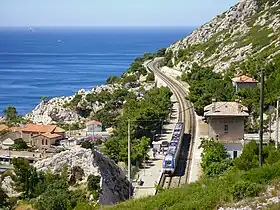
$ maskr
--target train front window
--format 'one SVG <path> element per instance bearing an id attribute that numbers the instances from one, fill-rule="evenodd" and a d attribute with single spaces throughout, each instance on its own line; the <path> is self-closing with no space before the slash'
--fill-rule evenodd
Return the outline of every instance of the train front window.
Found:
<path id="1" fill-rule="evenodd" d="M 165 161 L 166 167 L 171 167 L 172 165 L 172 161 L 168 160 L 169 161 Z"/>

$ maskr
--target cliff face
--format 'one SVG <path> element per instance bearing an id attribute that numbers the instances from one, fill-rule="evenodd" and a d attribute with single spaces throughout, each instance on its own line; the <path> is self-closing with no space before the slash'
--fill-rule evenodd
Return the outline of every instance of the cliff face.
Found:
<path id="1" fill-rule="evenodd" d="M 166 53 L 172 54 L 168 65 L 184 70 L 190 68 L 194 62 L 195 62 L 203 66 L 214 66 L 214 71 L 222 71 L 228 68 L 232 64 L 243 61 L 250 57 L 254 57 L 259 56 L 268 60 L 280 53 L 280 0 L 240 0 L 237 4 L 225 12 L 217 16 L 212 20 L 194 31 L 192 34 L 181 40 L 176 42 L 167 49 Z"/>
<path id="2" fill-rule="evenodd" d="M 80 183 L 86 182 L 88 176 L 92 174 L 95 175 L 99 175 L 101 178 L 101 182 L 100 184 L 102 191 L 99 196 L 99 203 L 103 205 L 109 205 L 117 203 L 128 199 L 128 186 L 133 187 L 129 183 L 123 171 L 111 160 L 106 156 L 96 151 L 92 152 L 91 150 L 78 147 L 65 151 L 57 154 L 52 157 L 36 162 L 34 166 L 39 170 L 45 170 L 49 169 L 55 172 L 61 171 L 64 166 L 67 165 L 69 169 L 79 166 L 83 170 L 84 174 Z"/>

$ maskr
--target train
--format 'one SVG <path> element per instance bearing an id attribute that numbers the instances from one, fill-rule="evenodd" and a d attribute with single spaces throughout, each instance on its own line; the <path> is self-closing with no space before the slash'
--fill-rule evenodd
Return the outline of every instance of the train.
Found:
<path id="1" fill-rule="evenodd" d="M 171 140 L 166 153 L 165 154 L 163 161 L 162 172 L 166 174 L 173 174 L 176 168 L 178 160 L 180 154 L 180 150 L 184 135 L 185 125 L 183 122 L 177 122 L 173 131 Z"/>

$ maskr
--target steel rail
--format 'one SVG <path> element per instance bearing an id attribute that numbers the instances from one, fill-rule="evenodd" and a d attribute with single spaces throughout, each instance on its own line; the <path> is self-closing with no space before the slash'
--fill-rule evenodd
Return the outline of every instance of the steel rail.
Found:
<path id="1" fill-rule="evenodd" d="M 147 65 L 147 69 L 157 75 L 160 79 L 166 83 L 166 84 L 171 90 L 176 97 L 178 102 L 179 106 L 178 122 L 185 121 L 185 129 L 184 133 L 190 133 L 191 135 L 188 154 L 187 157 L 186 169 L 183 176 L 168 176 L 162 172 L 159 183 L 159 187 L 166 188 L 174 187 L 178 187 L 181 185 L 189 182 L 190 173 L 192 157 L 195 129 L 195 117 L 193 108 L 191 108 L 191 103 L 184 98 L 187 96 L 187 92 L 183 89 L 181 84 L 178 84 L 178 82 L 169 78 L 165 75 L 158 69 L 159 61 L 150 61 Z M 177 167 L 182 167 L 182 163 L 181 166 L 177 163 Z M 182 151 L 180 151 L 178 162 L 180 157 Z M 148 66 L 152 63 L 152 67 Z M 158 191 L 156 188 L 156 195 Z"/>

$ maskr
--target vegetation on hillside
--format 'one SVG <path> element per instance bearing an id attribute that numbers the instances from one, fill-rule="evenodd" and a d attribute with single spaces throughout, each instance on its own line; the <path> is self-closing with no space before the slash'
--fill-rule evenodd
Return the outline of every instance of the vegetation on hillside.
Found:
<path id="1" fill-rule="evenodd" d="M 151 140 L 155 134 L 161 130 L 164 121 L 167 117 L 169 113 L 169 109 L 171 106 L 171 100 L 170 102 L 171 93 L 169 89 L 165 87 L 160 88 L 155 88 L 148 91 L 144 95 L 143 99 L 139 100 L 135 99 L 131 99 L 127 101 L 123 108 L 122 113 L 116 120 L 114 136 L 108 139 L 105 143 L 105 148 L 104 152 L 111 158 L 118 163 L 120 161 L 127 162 L 127 139 L 128 121 L 130 121 L 131 136 L 132 142 L 132 163 L 136 165 L 136 162 L 141 163 L 144 157 L 148 157 L 146 153 L 147 153 L 148 146 L 151 142 Z"/>
<path id="2" fill-rule="evenodd" d="M 2 179 L 9 174 L 14 181 L 17 191 L 22 193 L 19 198 L 28 202 L 37 210 L 50 210 L 59 209 L 63 210 L 72 209 L 85 209 L 86 206 L 89 209 L 95 209 L 96 203 L 99 194 L 100 186 L 99 188 L 100 177 L 92 175 L 88 176 L 87 188 L 80 187 L 76 185 L 72 186 L 70 191 L 70 186 L 76 183 L 76 180 L 73 180 L 73 176 L 68 180 L 68 168 L 66 167 L 59 173 L 53 173 L 49 171 L 44 172 L 38 171 L 24 158 L 16 158 L 12 160 L 15 175 L 6 172 L 2 175 Z M 0 197 L 4 200 L 0 199 L 0 207 L 12 208 L 13 203 L 8 199 L 4 192 L 0 188 Z M 93 201 L 89 201 L 90 194 L 92 194 L 94 199 Z M 74 175 L 73 169 L 77 171 L 79 167 L 73 167 L 72 171 Z"/>
<path id="3" fill-rule="evenodd" d="M 203 149 L 203 159 L 202 163 L 204 176 L 202 176 L 200 180 L 194 183 L 185 185 L 181 188 L 166 190 L 164 190 L 155 196 L 124 202 L 117 205 L 116 206 L 104 207 L 104 209 L 160 209 L 214 209 L 228 202 L 236 201 L 248 197 L 254 197 L 264 190 L 266 185 L 271 183 L 275 180 L 279 180 L 280 176 L 280 161 L 276 161 L 280 154 L 280 150 L 276 150 L 272 145 L 264 146 L 264 165 L 260 168 L 256 164 L 250 165 L 245 171 L 239 163 L 243 162 L 245 166 L 247 162 L 246 157 L 256 156 L 259 153 L 254 141 L 246 145 L 241 156 L 232 161 L 224 151 L 223 145 L 216 141 L 207 139 L 202 145 Z M 225 168 L 225 160 L 227 163 Z M 274 162 L 271 161 L 273 158 Z"/>
<path id="4" fill-rule="evenodd" d="M 13 106 L 9 106 L 3 110 L 3 112 L 5 115 L 6 119 L 5 121 L 8 126 L 14 126 L 19 124 L 20 123 L 24 122 L 24 120 L 22 116 L 20 115 L 18 115 L 18 113 L 16 109 L 17 108 Z"/>
<path id="5" fill-rule="evenodd" d="M 203 108 L 208 104 L 212 103 L 212 99 L 216 99 L 218 101 L 233 101 L 237 99 L 241 100 L 241 103 L 248 108 L 250 116 L 254 117 L 252 123 L 247 122 L 246 129 L 249 132 L 257 132 L 258 127 L 259 107 L 259 101 L 260 91 L 259 86 L 254 88 L 245 89 L 241 89 L 236 92 L 234 90 L 231 80 L 238 72 L 231 68 L 223 74 L 213 72 L 211 67 L 201 67 L 196 64 L 194 64 L 190 72 L 182 74 L 181 80 L 188 82 L 190 86 L 188 99 L 193 103 L 196 111 L 199 115 L 203 115 Z M 280 84 L 280 62 L 280 55 L 275 57 L 275 59 L 268 63 L 257 59 L 250 59 L 239 65 L 240 67 L 239 74 L 243 74 L 251 76 L 258 81 L 260 81 L 260 69 L 263 68 L 265 76 L 265 95 L 264 108 L 265 112 L 269 112 L 269 106 L 276 106 L 277 98 L 280 94 L 279 88 Z"/>

